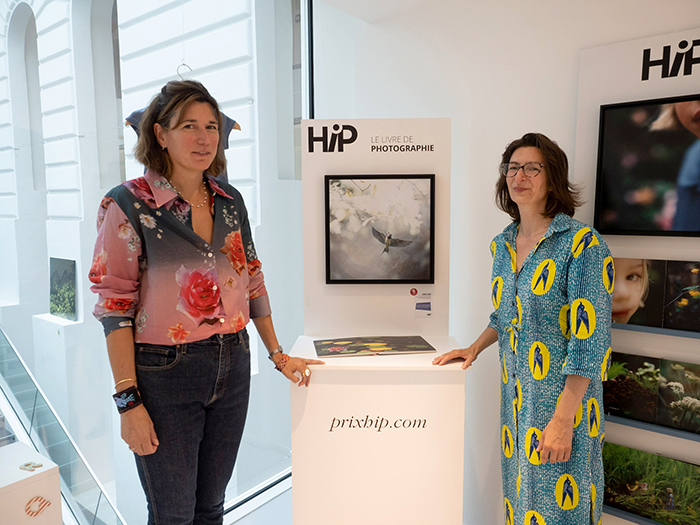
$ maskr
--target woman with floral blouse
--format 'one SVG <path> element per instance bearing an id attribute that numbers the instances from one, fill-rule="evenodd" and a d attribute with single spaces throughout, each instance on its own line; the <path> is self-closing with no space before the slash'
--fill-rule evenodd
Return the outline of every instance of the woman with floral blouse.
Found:
<path id="1" fill-rule="evenodd" d="M 225 159 L 219 131 L 222 117 L 217 103 L 202 85 L 193 81 L 170 81 L 151 102 L 144 115 L 135 155 L 147 169 L 144 175 L 112 189 L 102 200 L 98 216 L 98 236 L 89 278 L 99 298 L 93 314 L 103 323 L 116 390 L 115 401 L 120 412 L 122 437 L 135 455 L 139 474 L 148 502 L 149 524 L 222 523 L 225 490 L 233 469 L 247 413 L 250 378 L 249 341 L 245 326 L 252 319 L 277 369 L 293 382 L 308 386 L 311 372 L 306 364 L 322 362 L 290 357 L 283 353 L 275 334 L 264 279 L 252 239 L 246 208 L 238 190 L 213 178 L 225 169 Z"/>
<path id="2" fill-rule="evenodd" d="M 501 373 L 500 434 L 504 521 L 506 525 L 535 525 L 600 524 L 603 500 L 603 481 L 602 449 L 604 433 L 602 383 L 606 379 L 611 357 L 611 310 L 614 275 L 613 261 L 605 241 L 595 230 L 572 218 L 579 199 L 568 180 L 568 160 L 557 144 L 541 134 L 529 133 L 508 145 L 503 155 L 496 195 L 498 207 L 510 215 L 512 222 L 491 242 L 492 266 L 491 297 L 495 310 L 486 329 L 472 345 L 437 357 L 433 364 L 441 365 L 454 358 L 464 359 L 463 368 L 467 368 L 483 350 L 498 341 Z"/>

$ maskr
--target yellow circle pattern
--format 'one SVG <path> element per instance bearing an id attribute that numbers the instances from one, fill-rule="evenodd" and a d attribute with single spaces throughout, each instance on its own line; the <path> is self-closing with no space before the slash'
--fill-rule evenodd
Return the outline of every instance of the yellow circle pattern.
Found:
<path id="1" fill-rule="evenodd" d="M 572 245 L 572 252 L 575 259 L 580 256 L 586 248 L 599 244 L 598 239 L 589 227 L 584 227 L 575 234 Z"/>
<path id="2" fill-rule="evenodd" d="M 502 429 L 502 448 L 504 455 L 508 458 L 512 457 L 513 453 L 513 441 L 512 434 L 508 427 L 505 424 Z"/>
<path id="3" fill-rule="evenodd" d="M 515 251 L 508 242 L 506 242 L 506 246 L 509 252 L 511 262 L 511 266 L 513 273 L 517 273 L 517 255 Z"/>
<path id="4" fill-rule="evenodd" d="M 577 507 L 579 499 L 579 492 L 577 484 L 573 477 L 569 474 L 563 474 L 558 480 L 555 487 L 555 498 L 559 507 L 563 510 L 570 510 Z"/>
<path id="5" fill-rule="evenodd" d="M 609 256 L 604 259 L 602 275 L 604 285 L 608 293 L 612 294 L 614 289 L 615 273 L 614 262 L 612 256 Z"/>
<path id="6" fill-rule="evenodd" d="M 535 523 L 538 525 L 546 525 L 544 518 L 537 512 L 533 510 L 529 510 L 525 515 L 524 522 L 525 525 L 534 525 Z M 535 521 L 532 520 L 534 516 Z"/>
<path id="7" fill-rule="evenodd" d="M 549 291 L 554 281 L 556 270 L 556 263 L 551 259 L 545 259 L 537 267 L 533 275 L 531 283 L 531 289 L 534 294 L 539 295 L 544 295 Z"/>
<path id="8" fill-rule="evenodd" d="M 608 374 L 611 363 L 611 357 L 612 351 L 610 347 L 609 347 L 606 352 L 605 356 L 601 365 L 601 377 L 602 381 L 608 381 Z"/>
<path id="9" fill-rule="evenodd" d="M 535 341 L 530 348 L 528 358 L 529 368 L 534 379 L 540 380 L 546 377 L 548 373 L 550 365 L 550 354 L 548 348 L 541 342 Z"/>
<path id="10" fill-rule="evenodd" d="M 577 299 L 572 303 L 570 312 L 571 328 L 572 334 L 578 339 L 586 339 L 592 335 L 596 326 L 596 314 L 593 306 L 587 299 Z"/>
<path id="11" fill-rule="evenodd" d="M 526 455 L 530 463 L 534 465 L 541 465 L 540 453 L 536 451 L 541 441 L 542 433 L 539 429 L 532 427 L 528 429 L 525 438 L 525 447 Z"/>
<path id="12" fill-rule="evenodd" d="M 590 398 L 587 404 L 588 428 L 588 432 L 591 437 L 595 437 L 599 435 L 600 417 L 600 409 L 598 404 L 595 398 Z"/>
<path id="13" fill-rule="evenodd" d="M 569 340 L 571 336 L 570 319 L 569 313 L 570 309 L 569 304 L 564 304 L 560 310 L 559 315 L 559 323 L 560 329 L 563 335 Z"/>
<path id="14" fill-rule="evenodd" d="M 502 376 L 502 380 L 504 384 L 507 384 L 508 380 L 508 375 L 507 371 L 506 362 L 505 358 L 503 359 Z"/>
<path id="15" fill-rule="evenodd" d="M 496 253 L 497 245 L 495 241 L 492 241 L 490 245 L 490 249 L 492 256 L 492 262 L 493 260 L 494 262 Z"/>
<path id="16" fill-rule="evenodd" d="M 502 277 L 498 276 L 493 280 L 491 287 L 492 293 L 492 301 L 495 309 L 498 309 L 500 305 L 503 286 L 503 281 Z"/>
<path id="17" fill-rule="evenodd" d="M 505 521 L 506 525 L 514 525 L 513 509 L 512 505 L 508 499 L 509 498 L 504 498 L 504 507 Z"/>

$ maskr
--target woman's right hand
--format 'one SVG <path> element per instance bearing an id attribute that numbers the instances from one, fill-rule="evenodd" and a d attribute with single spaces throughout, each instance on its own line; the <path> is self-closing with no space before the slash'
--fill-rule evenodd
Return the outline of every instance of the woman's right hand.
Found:
<path id="1" fill-rule="evenodd" d="M 470 346 L 466 348 L 452 350 L 435 358 L 431 364 L 441 366 L 454 359 L 463 359 L 462 369 L 467 369 L 476 359 L 479 353 L 479 352 L 476 342 Z"/>
<path id="2" fill-rule="evenodd" d="M 153 454 L 157 449 L 159 442 L 151 419 L 145 407 L 142 404 L 121 414 L 121 437 L 127 444 L 132 452 L 140 456 Z"/>

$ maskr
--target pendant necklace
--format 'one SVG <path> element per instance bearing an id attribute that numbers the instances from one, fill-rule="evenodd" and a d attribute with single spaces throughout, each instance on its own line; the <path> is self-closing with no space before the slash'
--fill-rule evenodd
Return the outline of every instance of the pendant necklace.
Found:
<path id="1" fill-rule="evenodd" d="M 204 179 L 203 178 L 202 184 L 204 195 L 204 199 L 201 204 L 193 205 L 190 201 L 183 197 L 181 193 L 175 186 L 172 181 L 168 181 L 171 186 L 186 203 L 192 207 L 196 208 L 200 208 L 207 204 L 208 200 L 208 193 Z"/>

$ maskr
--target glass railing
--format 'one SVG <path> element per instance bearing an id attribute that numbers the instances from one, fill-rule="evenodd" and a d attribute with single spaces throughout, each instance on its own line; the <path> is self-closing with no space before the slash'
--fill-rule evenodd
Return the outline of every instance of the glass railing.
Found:
<path id="1" fill-rule="evenodd" d="M 16 414 L 24 430 L 38 451 L 58 465 L 60 474 L 61 488 L 63 497 L 75 519 L 81 525 L 123 525 L 124 521 L 112 503 L 87 463 L 13 346 L 0 328 L 0 387 Z"/>

